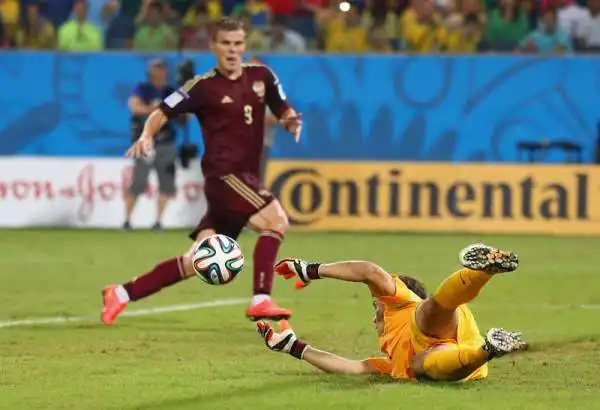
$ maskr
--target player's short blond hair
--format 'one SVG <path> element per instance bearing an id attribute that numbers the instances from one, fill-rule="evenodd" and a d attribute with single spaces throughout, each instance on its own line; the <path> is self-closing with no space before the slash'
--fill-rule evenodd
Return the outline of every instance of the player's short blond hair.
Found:
<path id="1" fill-rule="evenodd" d="M 232 31 L 244 30 L 244 26 L 241 21 L 225 17 L 221 19 L 215 24 L 212 37 L 215 41 L 218 33 L 223 31 L 227 32 Z"/>

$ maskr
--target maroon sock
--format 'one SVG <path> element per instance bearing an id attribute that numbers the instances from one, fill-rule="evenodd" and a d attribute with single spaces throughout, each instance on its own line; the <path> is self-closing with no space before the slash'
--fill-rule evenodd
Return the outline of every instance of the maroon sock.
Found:
<path id="1" fill-rule="evenodd" d="M 161 262 L 150 271 L 141 276 L 135 278 L 123 285 L 128 294 L 131 301 L 135 301 L 156 293 L 162 289 L 178 282 L 185 278 L 181 256 Z"/>
<path id="2" fill-rule="evenodd" d="M 283 235 L 277 231 L 265 230 L 260 235 L 257 241 L 254 252 L 253 259 L 254 270 L 253 275 L 253 294 L 270 294 L 272 289 L 274 272 L 274 266 L 279 248 L 283 239 Z"/>

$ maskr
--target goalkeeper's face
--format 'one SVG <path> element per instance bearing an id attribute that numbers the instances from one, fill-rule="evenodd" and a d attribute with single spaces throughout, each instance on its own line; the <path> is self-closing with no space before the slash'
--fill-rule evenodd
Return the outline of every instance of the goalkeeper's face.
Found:
<path id="1" fill-rule="evenodd" d="M 373 322 L 375 326 L 378 336 L 382 336 L 384 329 L 384 323 L 383 316 L 384 318 L 383 311 L 383 307 L 382 303 L 377 300 L 373 300 L 373 306 L 375 310 L 375 314 L 373 318 Z"/>

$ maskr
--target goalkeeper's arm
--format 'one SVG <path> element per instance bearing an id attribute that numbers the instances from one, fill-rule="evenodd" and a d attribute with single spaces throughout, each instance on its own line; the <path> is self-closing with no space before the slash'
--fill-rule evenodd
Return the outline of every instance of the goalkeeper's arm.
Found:
<path id="1" fill-rule="evenodd" d="M 379 266 L 369 261 L 344 261 L 325 264 L 311 263 L 298 259 L 285 259 L 276 264 L 275 271 L 286 279 L 297 278 L 296 288 L 300 288 L 306 286 L 312 281 L 317 279 L 328 278 L 336 279 L 351 282 L 361 282 L 368 285 L 373 295 L 377 297 L 382 296 L 393 296 L 396 291 L 396 287 L 395 282 L 392 276 Z"/>
<path id="2" fill-rule="evenodd" d="M 348 374 L 379 374 L 379 371 L 372 366 L 367 360 L 351 360 L 325 351 L 319 350 L 307 345 L 307 346 L 302 359 L 317 368 L 327 373 Z"/>
<path id="3" fill-rule="evenodd" d="M 269 323 L 260 320 L 257 324 L 259 334 L 263 337 L 268 348 L 274 351 L 287 353 L 296 358 L 307 362 L 317 368 L 328 373 L 347 374 L 378 374 L 381 373 L 366 360 L 352 360 L 324 351 L 316 349 L 299 340 L 292 329 L 286 321 L 280 321 L 280 331 L 276 332 Z"/>

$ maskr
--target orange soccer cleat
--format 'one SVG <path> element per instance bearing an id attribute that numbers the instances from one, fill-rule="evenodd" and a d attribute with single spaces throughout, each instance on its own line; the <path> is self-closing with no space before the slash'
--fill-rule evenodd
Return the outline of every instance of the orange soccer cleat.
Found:
<path id="1" fill-rule="evenodd" d="M 121 302 L 118 297 L 116 292 L 117 286 L 115 285 L 109 285 L 103 289 L 102 293 L 103 301 L 104 306 L 101 313 L 101 320 L 104 324 L 108 325 L 112 325 L 119 314 L 124 310 L 127 305 L 127 302 Z"/>
<path id="2" fill-rule="evenodd" d="M 250 320 L 255 321 L 263 319 L 270 320 L 274 320 L 278 321 L 284 319 L 289 319 L 293 313 L 291 311 L 283 308 L 280 308 L 275 301 L 271 299 L 267 299 L 257 304 L 249 306 L 245 313 Z"/>

